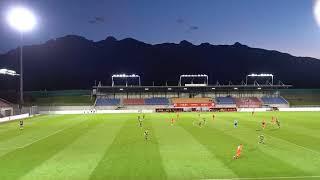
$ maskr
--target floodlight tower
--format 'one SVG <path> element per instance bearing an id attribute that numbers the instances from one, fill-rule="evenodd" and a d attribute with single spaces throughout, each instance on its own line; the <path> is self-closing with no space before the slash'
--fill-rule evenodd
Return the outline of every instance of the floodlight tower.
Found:
<path id="1" fill-rule="evenodd" d="M 204 85 L 208 86 L 208 75 L 204 74 L 183 74 L 185 75 L 180 75 L 179 82 L 179 86 L 182 86 L 182 78 L 205 78 L 206 80 L 204 84 Z"/>
<path id="2" fill-rule="evenodd" d="M 125 74 L 115 74 L 111 76 L 112 80 L 112 87 L 115 85 L 114 80 L 114 78 L 122 78 L 126 80 L 126 88 L 128 85 L 127 79 L 130 78 L 138 78 L 139 84 L 140 87 L 141 85 L 141 80 L 139 75 L 133 74 L 129 75 Z"/>
<path id="3" fill-rule="evenodd" d="M 21 109 L 23 102 L 24 104 L 23 95 L 23 33 L 30 31 L 35 27 L 36 23 L 36 19 L 34 14 L 29 10 L 23 7 L 15 7 L 11 9 L 10 8 L 7 18 L 7 20 L 9 24 L 13 29 L 17 30 L 20 34 L 20 107 Z"/>
<path id="4" fill-rule="evenodd" d="M 249 77 L 271 77 L 271 85 L 273 85 L 273 83 L 274 75 L 272 74 L 250 74 L 246 76 L 246 84 L 247 86 L 248 78 Z"/>

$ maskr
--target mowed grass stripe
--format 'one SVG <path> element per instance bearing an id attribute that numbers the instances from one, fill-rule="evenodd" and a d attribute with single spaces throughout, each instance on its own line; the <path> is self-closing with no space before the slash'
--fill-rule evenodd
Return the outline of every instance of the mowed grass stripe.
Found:
<path id="1" fill-rule="evenodd" d="M 224 132 L 233 136 L 239 134 L 241 135 L 238 136 L 242 141 L 249 142 L 253 143 L 258 141 L 258 135 L 264 134 L 266 138 L 266 145 L 256 145 L 256 148 L 258 148 L 262 151 L 276 158 L 280 159 L 288 164 L 305 172 L 310 175 L 319 175 L 320 159 L 320 153 L 308 149 L 302 146 L 297 145 L 278 137 L 272 137 L 275 135 L 270 135 L 270 133 L 275 134 L 282 132 L 286 127 L 282 127 L 282 129 L 278 129 L 274 127 L 268 127 L 268 125 L 266 130 L 261 130 L 261 127 L 256 128 L 255 121 L 247 120 L 251 117 L 245 115 L 241 117 L 237 116 L 239 120 L 239 129 L 234 129 L 233 132 L 229 131 Z M 292 133 L 296 130 L 292 129 L 287 129 L 288 132 L 282 135 L 276 135 L 282 137 L 286 137 L 289 133 L 295 140 L 295 133 Z M 241 129 L 242 132 L 246 132 L 255 131 L 256 136 L 253 136 L 249 133 L 235 133 Z M 230 125 L 233 123 L 229 120 Z M 293 132 L 289 131 L 292 130 Z M 306 136 L 303 137 L 306 138 Z"/>
<path id="2" fill-rule="evenodd" d="M 80 123 L 62 131 L 58 133 L 36 142 L 22 149 L 17 149 L 1 157 L 0 158 L 0 180 L 7 180 L 17 179 L 21 177 L 32 170 L 32 169 L 36 168 L 48 159 L 49 159 L 57 153 L 62 150 L 69 145 L 74 141 L 80 136 L 85 133 L 92 128 L 94 128 L 97 124 L 95 120 L 90 120 L 86 121 L 83 121 Z"/>
<path id="3" fill-rule="evenodd" d="M 104 156 L 96 168 L 92 173 L 90 179 L 160 179 L 166 179 L 166 175 L 162 165 L 157 139 L 152 136 L 153 132 L 153 129 L 150 123 L 150 119 L 145 120 L 143 129 L 138 127 L 137 115 L 128 115 L 124 117 L 127 120 L 115 138 L 112 144 L 106 152 Z M 151 137 L 146 143 L 143 133 L 145 128 L 149 129 Z"/>
<path id="4" fill-rule="evenodd" d="M 278 131 L 277 128 L 271 125 L 270 122 L 271 116 L 266 113 L 259 113 L 255 118 L 257 121 L 257 125 L 261 125 L 261 120 L 264 119 L 267 121 L 267 128 L 264 132 L 272 136 L 283 139 L 284 140 L 307 148 L 320 153 L 320 132 L 319 130 L 309 129 L 305 127 L 311 127 L 312 125 L 305 125 L 310 123 L 313 124 L 314 120 L 320 121 L 319 117 L 314 119 L 313 118 L 307 120 L 301 119 L 299 121 L 299 116 L 298 119 L 293 118 L 291 114 L 282 115 L 280 116 L 281 126 L 281 130 Z M 297 126 L 300 125 L 301 127 Z M 290 134 L 290 136 L 287 135 Z"/>
<path id="5" fill-rule="evenodd" d="M 281 120 L 283 119 L 285 123 L 285 127 L 286 126 L 290 128 L 292 126 L 297 129 L 299 133 L 304 133 L 304 134 L 320 138 L 319 130 L 318 126 L 319 122 L 320 112 L 295 112 L 294 114 L 286 112 L 280 112 L 282 113 L 277 112 L 275 115 Z M 265 113 L 262 115 L 268 117 L 268 113 Z M 261 114 L 263 113 L 259 113 L 259 115 Z"/>
<path id="6" fill-rule="evenodd" d="M 84 180 L 89 178 L 91 173 L 97 165 L 107 149 L 120 129 L 124 121 L 122 118 L 118 118 L 114 116 L 91 115 L 90 119 L 96 119 L 97 125 L 93 128 L 87 131 L 83 134 L 75 141 L 71 144 L 59 152 L 23 177 L 22 180 L 40 180 L 44 179 L 48 180 L 61 179 L 71 179 Z"/>
<path id="7" fill-rule="evenodd" d="M 275 115 L 280 118 L 280 120 L 284 119 L 290 126 L 292 124 L 297 125 L 312 130 L 319 131 L 318 125 L 319 127 L 319 122 L 320 112 L 276 112 Z M 258 114 L 268 115 L 268 113 L 260 113 Z"/>
<path id="8" fill-rule="evenodd" d="M 216 177 L 224 178 L 225 177 L 236 177 L 232 170 L 227 167 L 201 144 L 188 132 L 176 124 L 173 126 L 170 125 L 170 121 L 167 115 L 160 115 L 156 114 L 151 116 L 153 126 L 155 131 L 155 135 L 158 140 L 159 144 L 160 152 L 162 159 L 167 175 L 169 179 L 198 179 Z"/>
<path id="9" fill-rule="evenodd" d="M 43 116 L 28 118 L 24 120 L 24 122 L 25 126 L 26 126 L 39 129 L 45 127 L 49 125 L 55 125 L 57 124 L 57 120 L 62 120 L 61 122 L 63 123 L 65 118 L 67 118 L 67 116 L 59 115 L 61 116 Z M 0 142 L 4 140 L 8 140 L 12 138 L 14 138 L 18 136 L 21 136 L 22 134 L 19 130 L 19 120 L 15 120 L 15 121 L 6 122 L 4 123 L 0 123 Z M 26 129 L 25 133 L 29 132 L 28 131 L 28 129 Z"/>
<path id="10" fill-rule="evenodd" d="M 43 119 L 39 120 L 36 117 L 36 120 L 30 119 L 28 120 L 29 122 L 25 124 L 25 126 L 23 130 L 16 129 L 15 132 L 16 136 L 10 136 L 10 138 L 6 139 L 2 139 L 0 142 L 0 156 L 2 156 L 12 151 L 29 145 L 42 139 L 55 134 L 62 130 L 70 127 L 80 123 L 86 119 L 82 118 L 81 118 L 73 116 L 67 115 L 69 116 L 58 116 L 57 118 L 55 115 L 53 120 L 51 116 L 47 116 L 48 120 L 47 125 L 46 123 L 47 119 Z M 41 121 L 41 123 L 35 122 L 36 121 Z M 4 137 L 7 134 L 3 134 Z"/>
<path id="11" fill-rule="evenodd" d="M 232 132 L 236 134 L 235 135 L 231 135 L 221 130 L 210 128 L 210 124 L 218 124 L 222 127 L 225 126 L 226 119 L 217 119 L 213 122 L 209 120 L 206 127 L 200 128 L 196 126 L 192 126 L 192 120 L 190 120 L 190 116 L 196 116 L 189 113 L 189 118 L 183 118 L 186 120 L 178 122 L 180 126 L 181 126 L 191 134 L 196 139 L 208 149 L 213 154 L 222 161 L 225 165 L 231 169 L 236 173 L 238 177 L 245 177 L 270 176 L 268 175 L 276 176 L 280 176 L 284 174 L 289 175 L 295 176 L 300 175 L 305 175 L 306 173 L 284 162 L 280 159 L 276 158 L 265 153 L 258 148 L 256 148 L 257 141 L 253 142 L 246 142 L 241 140 L 240 136 L 245 133 L 251 133 L 246 130 L 242 130 L 240 133 L 241 129 L 237 132 Z M 237 147 L 241 142 L 244 146 L 244 150 L 241 159 L 233 160 L 232 158 L 235 153 Z M 228 130 L 232 131 L 233 127 L 232 123 L 230 123 L 230 126 L 227 126 Z M 254 137 L 255 135 L 252 130 L 251 136 Z"/>

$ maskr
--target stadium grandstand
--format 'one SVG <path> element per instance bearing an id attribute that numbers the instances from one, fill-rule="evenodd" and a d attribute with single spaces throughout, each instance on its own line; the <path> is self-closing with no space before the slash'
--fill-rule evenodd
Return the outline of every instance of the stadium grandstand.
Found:
<path id="1" fill-rule="evenodd" d="M 208 84 L 208 76 L 203 74 L 198 75 L 181 75 L 177 86 L 142 86 L 140 81 L 134 85 L 129 85 L 127 80 L 125 84 L 115 85 L 114 81 L 111 86 L 102 86 L 100 83 L 98 86 L 94 86 L 92 93 L 96 99 L 94 105 L 95 108 L 100 109 L 117 109 L 121 108 L 134 109 L 152 109 L 164 111 L 200 111 L 219 111 L 230 110 L 234 111 L 238 108 L 253 108 L 270 107 L 274 108 L 281 107 L 289 107 L 289 102 L 280 95 L 280 90 L 289 88 L 292 85 L 286 85 L 281 83 L 277 84 L 260 84 L 256 83 L 235 85 L 231 83 L 227 85 L 219 85 L 221 84 L 211 85 Z M 205 78 L 204 83 L 194 84 L 194 78 Z M 124 77 L 128 78 L 133 77 L 141 77 L 137 75 L 115 75 L 112 77 Z M 193 78 L 191 83 L 182 78 L 189 78 Z M 187 82 L 184 84 L 180 82 Z M 197 82 L 202 82 L 201 80 Z"/>
<path id="2" fill-rule="evenodd" d="M 13 108 L 11 104 L 10 102 L 9 104 L 9 102 L 5 100 L 0 98 L 0 118 L 13 115 Z"/>

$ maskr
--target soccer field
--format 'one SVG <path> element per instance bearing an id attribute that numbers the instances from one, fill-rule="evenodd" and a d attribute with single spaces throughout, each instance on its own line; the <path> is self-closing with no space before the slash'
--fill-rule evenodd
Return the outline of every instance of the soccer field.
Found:
<path id="1" fill-rule="evenodd" d="M 146 114 L 142 129 L 139 126 L 137 118 L 138 114 L 127 114 L 61 115 L 39 116 L 25 120 L 24 130 L 19 130 L 18 121 L 0 124 L 0 180 L 19 179 L 25 180 L 64 179 L 78 180 L 85 179 L 320 179 L 320 112 L 267 112 L 265 113 L 257 113 L 253 116 L 249 113 L 215 113 L 215 119 L 212 121 L 212 113 L 202 113 L 201 118 L 206 117 L 207 123 L 202 128 L 198 126 L 198 113 L 181 113 L 179 118 L 172 127 L 170 118 L 176 118 L 176 114 Z M 243 151 L 239 159 L 233 160 L 237 146 L 243 143 Z M 280 129 L 270 123 L 272 116 L 276 116 L 281 122 Z M 267 129 L 261 130 L 261 119 L 267 120 Z M 144 129 L 149 129 L 150 134 L 148 142 L 144 138 Z M 260 134 L 265 135 L 265 144 L 258 144 Z M 238 128 L 234 128 L 233 122 L 236 118 L 239 122 Z"/>

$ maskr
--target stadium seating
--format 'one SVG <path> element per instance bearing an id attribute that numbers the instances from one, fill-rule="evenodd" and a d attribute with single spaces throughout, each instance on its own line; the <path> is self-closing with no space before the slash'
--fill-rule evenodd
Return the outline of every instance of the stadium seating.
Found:
<path id="1" fill-rule="evenodd" d="M 235 102 L 234 98 L 230 97 L 216 97 L 215 100 L 216 104 L 224 105 L 235 104 Z"/>
<path id="2" fill-rule="evenodd" d="M 98 98 L 96 101 L 96 106 L 116 106 L 120 104 L 120 99 L 112 99 L 102 98 Z"/>
<path id="3" fill-rule="evenodd" d="M 212 99 L 210 98 L 172 98 L 172 102 L 173 104 L 180 103 L 211 103 L 212 101 Z"/>
<path id="4" fill-rule="evenodd" d="M 261 99 L 262 103 L 267 105 L 276 104 L 288 104 L 286 100 L 284 98 L 280 97 L 262 97 Z"/>
<path id="5" fill-rule="evenodd" d="M 250 97 L 246 98 L 235 98 L 237 107 L 242 108 L 257 108 L 261 107 L 262 103 L 261 102 L 258 98 L 254 97 Z"/>
<path id="6" fill-rule="evenodd" d="M 126 105 L 144 105 L 145 104 L 144 99 L 138 98 L 135 98 L 131 99 L 123 99 L 123 104 Z"/>
<path id="7" fill-rule="evenodd" d="M 0 107 L 10 107 L 10 105 L 4 100 L 0 99 Z"/>
<path id="8" fill-rule="evenodd" d="M 169 105 L 169 100 L 166 98 L 147 98 L 143 101 L 145 101 L 145 105 Z"/>

